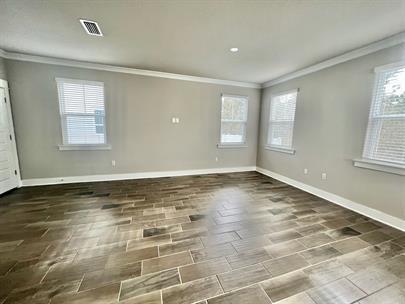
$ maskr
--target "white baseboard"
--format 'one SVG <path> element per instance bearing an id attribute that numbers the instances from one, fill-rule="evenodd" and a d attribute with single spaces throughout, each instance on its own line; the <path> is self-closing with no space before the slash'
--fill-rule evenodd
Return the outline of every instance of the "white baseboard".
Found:
<path id="1" fill-rule="evenodd" d="M 121 180 L 166 177 L 184 176 L 205 174 L 226 173 L 256 171 L 319 197 L 383 223 L 398 229 L 405 231 L 405 221 L 399 218 L 387 214 L 383 212 L 352 201 L 332 193 L 326 191 L 303 183 L 263 168 L 252 166 L 245 166 L 243 167 L 215 168 L 190 170 L 172 171 L 139 172 L 139 173 L 112 174 L 100 175 L 75 176 L 47 178 L 23 179 L 22 186 L 32 186 L 77 183 L 88 182 Z"/>
<path id="2" fill-rule="evenodd" d="M 112 174 L 92 175 L 59 177 L 45 178 L 23 179 L 22 182 L 22 186 L 33 186 L 48 185 L 61 184 L 76 183 L 89 182 L 108 181 L 121 180 L 136 179 L 151 178 L 166 177 L 183 176 L 207 174 L 240 172 L 255 171 L 256 166 L 245 166 L 243 167 L 213 168 L 205 169 L 186 170 L 176 171 L 164 171 L 144 172 L 134 173 Z"/>
<path id="3" fill-rule="evenodd" d="M 373 219 L 385 224 L 393 227 L 400 230 L 405 231 L 405 221 L 399 218 L 390 215 L 378 210 L 371 208 L 359 203 L 354 202 L 350 200 L 337 195 L 326 191 L 303 183 L 263 168 L 257 167 L 256 171 L 265 175 L 273 178 L 297 188 L 329 201 L 336 204 L 356 212 Z"/>

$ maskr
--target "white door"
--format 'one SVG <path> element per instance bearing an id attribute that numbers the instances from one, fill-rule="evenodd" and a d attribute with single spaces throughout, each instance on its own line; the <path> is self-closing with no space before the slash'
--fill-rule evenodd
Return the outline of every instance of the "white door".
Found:
<path id="1" fill-rule="evenodd" d="M 14 133 L 8 89 L 8 85 L 6 81 L 0 79 L 0 194 L 19 186 L 20 180 L 19 176 L 18 159 L 14 137 Z"/>

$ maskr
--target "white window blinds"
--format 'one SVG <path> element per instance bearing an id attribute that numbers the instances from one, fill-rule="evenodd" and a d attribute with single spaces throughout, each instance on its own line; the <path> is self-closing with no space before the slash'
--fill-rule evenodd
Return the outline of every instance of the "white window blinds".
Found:
<path id="1" fill-rule="evenodd" d="M 294 125 L 296 104 L 297 94 L 297 90 L 292 91 L 288 92 L 278 95 L 272 96 L 270 106 L 268 133 L 267 144 L 268 146 L 287 150 L 292 148 L 293 131 Z"/>
<path id="2" fill-rule="evenodd" d="M 106 144 L 105 108 L 104 101 L 104 84 L 100 82 L 56 78 L 59 98 L 60 114 L 62 127 L 63 145 L 89 145 Z"/>
<path id="3" fill-rule="evenodd" d="M 248 111 L 248 98 L 243 96 L 222 95 L 221 123 L 221 144 L 244 144 L 246 140 L 246 134 Z"/>
<path id="4" fill-rule="evenodd" d="M 376 70 L 376 79 L 373 99 L 370 111 L 368 126 L 363 155 L 364 158 L 401 164 L 405 164 L 405 64 L 385 69 Z"/>

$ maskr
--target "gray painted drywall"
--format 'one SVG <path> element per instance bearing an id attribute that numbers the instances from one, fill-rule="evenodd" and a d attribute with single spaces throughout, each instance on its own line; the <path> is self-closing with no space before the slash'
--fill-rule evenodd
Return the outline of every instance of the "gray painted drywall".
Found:
<path id="1" fill-rule="evenodd" d="M 400 218 L 405 219 L 405 176 L 354 167 L 352 163 L 352 159 L 361 157 L 365 137 L 374 82 L 374 67 L 387 64 L 405 59 L 405 47 L 403 45 L 381 51 L 314 73 L 282 83 L 266 89 L 262 93 L 262 104 L 257 165 L 263 168 L 304 183 L 324 190 Z M 270 95 L 299 87 L 294 130 L 293 146 L 296 150 L 296 154 L 292 155 L 271 151 L 264 149 L 266 141 L 269 110 Z M 321 172 L 326 172 L 328 176 L 326 181 L 321 180 Z M 309 174 L 304 176 L 303 169 L 308 168 Z"/>
<path id="2" fill-rule="evenodd" d="M 6 69 L 5 65 L 5 61 L 1 56 L 0 59 L 0 79 L 7 79 Z"/>
<path id="3" fill-rule="evenodd" d="M 103 174 L 130 173 L 156 171 L 198 169 L 244 166 L 256 166 L 260 95 L 261 90 L 141 76 L 17 61 L 7 60 L 6 64 L 11 92 L 11 98 L 22 179 Z M 108 142 L 113 146 L 111 151 L 59 151 L 57 145 L 62 143 L 57 92 L 55 77 L 73 78 L 100 81 L 105 82 Z M 248 148 L 230 149 L 219 149 L 215 146 L 219 141 L 221 93 L 229 93 L 249 96 L 249 106 L 247 136 Z M 175 116 L 180 118 L 180 124 L 172 124 L 170 119 Z M 112 167 L 111 160 L 116 160 L 116 166 Z"/>
<path id="4" fill-rule="evenodd" d="M 388 173 L 358 168 L 352 165 L 352 159 L 361 157 L 374 81 L 373 67 L 405 59 L 404 45 L 381 51 L 262 90 L 234 87 L 141 76 L 7 60 L 7 77 L 12 88 L 11 95 L 22 179 L 99 174 L 105 174 L 243 166 L 258 166 L 398 217 L 405 219 L 405 177 Z M 112 145 L 112 151 L 59 151 L 57 145 L 62 142 L 55 77 L 62 77 L 104 81 L 106 90 L 108 140 Z M 287 90 L 299 87 L 294 139 L 295 156 L 264 150 L 270 94 Z M 220 93 L 229 93 L 249 96 L 248 148 L 234 149 L 217 149 L 216 145 L 219 139 Z M 172 116 L 180 117 L 181 123 L 177 125 L 170 122 Z M 257 146 L 259 111 L 260 115 L 260 142 Z M 322 171 L 329 175 L 326 181 L 321 180 Z M 309 175 L 302 174 L 304 167 L 309 169 Z M 111 160 L 116 160 L 116 167 L 111 167 Z"/>

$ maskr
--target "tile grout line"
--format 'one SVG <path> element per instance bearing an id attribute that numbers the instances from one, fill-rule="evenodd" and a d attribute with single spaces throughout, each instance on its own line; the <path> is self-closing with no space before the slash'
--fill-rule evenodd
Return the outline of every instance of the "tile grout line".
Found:
<path id="1" fill-rule="evenodd" d="M 118 296 L 117 300 L 119 303 L 120 295 L 121 297 L 122 287 L 123 282 L 121 279 L 120 283 L 120 287 L 119 290 L 117 297 Z"/>
<path id="2" fill-rule="evenodd" d="M 331 243 L 327 243 L 323 244 L 313 247 L 308 248 L 293 254 L 296 254 L 300 255 L 301 252 L 316 248 L 325 246 L 331 244 L 336 243 L 347 240 L 356 239 L 362 235 L 362 234 L 358 236 L 352 236 L 348 238 L 345 238 L 341 240 L 335 240 Z M 347 253 L 339 252 L 342 254 L 338 257 L 334 257 L 321 261 L 317 263 L 308 265 L 309 266 L 305 268 L 308 268 L 319 264 L 326 263 L 329 261 L 336 259 L 345 255 Z M 303 221 L 299 224 L 305 223 L 302 225 L 289 229 L 287 229 L 279 231 L 274 231 L 274 233 L 286 231 L 295 231 L 299 233 L 299 232 L 295 230 L 301 227 L 310 226 L 307 222 Z M 231 292 L 245 288 L 257 284 L 263 289 L 261 285 L 264 281 L 269 280 L 267 279 L 256 283 L 254 283 L 250 285 L 244 286 L 240 288 L 232 290 Z M 236 270 L 239 270 L 244 268 L 247 267 L 255 265 L 263 265 L 263 262 L 259 262 L 254 264 L 241 267 L 240 268 L 232 269 L 229 272 Z M 180 274 L 180 272 L 181 266 L 177 266 L 179 267 L 176 267 L 179 274 L 179 281 L 181 282 L 179 286 L 184 285 L 183 280 Z M 237 241 L 230 241 L 231 243 L 230 248 L 234 248 L 235 249 L 235 253 L 234 255 L 242 254 L 244 252 L 238 252 L 235 248 L 235 244 L 231 244 Z M 216 279 L 223 293 L 228 294 L 226 293 L 225 293 L 222 285 L 219 279 L 218 275 L 216 275 Z M 188 265 L 198 264 L 194 262 L 194 258 L 191 254 L 191 248 L 186 251 L 191 255 L 191 259 L 193 263 Z M 370 243 L 367 247 L 358 249 L 352 252 L 360 252 L 360 250 L 374 246 Z M 130 240 L 127 240 L 125 246 L 125 252 L 127 252 L 129 247 L 129 244 Z M 141 277 L 142 275 L 143 270 L 144 272 L 143 265 L 145 260 L 141 260 Z M 252 198 L 258 198 L 261 202 L 260 195 L 254 195 L 254 193 L 252 193 Z M 333 211 L 331 211 L 327 213 L 319 213 L 318 215 L 322 216 L 333 213 Z M 163 302 L 163 288 L 161 291 L 160 289 L 160 294 L 161 302 Z M 382 244 L 392 242 L 392 239 L 394 239 L 399 238 L 397 237 L 391 237 L 393 238 L 385 242 L 382 242 Z M 122 282 L 124 281 L 120 281 L 120 285 L 118 297 L 120 295 L 122 287 Z M 309 236 L 319 234 L 317 233 L 307 235 L 303 235 L 302 239 Z M 157 249 L 158 256 L 160 256 L 160 244 L 159 246 L 158 244 Z M 85 274 L 84 274 L 80 283 L 79 285 L 79 289 L 84 279 Z M 219 246 L 227 244 L 229 244 L 229 242 L 225 242 L 225 243 L 216 244 Z M 273 259 L 273 255 L 269 254 L 269 260 L 266 261 L 268 261 Z M 276 259 L 280 259 L 289 255 L 291 254 L 287 254 Z M 347 280 L 357 287 L 357 285 L 352 282 L 346 277 Z M 211 260 L 215 258 L 211 258 L 205 261 L 201 261 L 201 263 Z M 231 231 L 225 231 L 228 232 L 233 232 L 237 233 L 236 229 Z M 292 240 L 288 240 L 288 241 L 277 243 L 278 244 L 282 244 Z M 227 262 L 228 262 L 227 256 L 223 256 Z M 49 271 L 50 271 L 51 267 L 50 266 L 45 276 L 46 276 Z M 243 239 L 242 237 L 241 241 L 245 240 L 249 240 L 249 238 Z M 397 257 L 399 255 L 397 255 L 389 259 L 393 259 Z M 356 223 L 352 223 L 350 226 L 356 225 Z M 172 234 L 170 234 L 171 241 L 173 241 L 172 238 Z M 189 206 L 193 207 L 191 200 L 190 199 L 191 204 Z M 342 218 L 346 218 L 349 216 L 342 216 Z M 307 207 L 313 208 L 309 204 Z M 298 240 L 296 241 L 300 243 L 300 239 L 296 239 Z M 336 279 L 337 280 L 342 279 L 345 277 L 340 277 L 342 278 Z M 186 205 L 190 204 L 187 200 Z M 286 275 L 292 272 L 287 272 L 289 273 L 285 273 L 285 276 Z M 203 199 L 199 199 L 199 201 L 204 201 Z M 114 229 L 118 231 L 118 228 L 117 227 Z M 215 225 L 220 229 L 219 225 Z M 265 213 L 265 210 L 260 211 Z M 274 278 L 281 277 L 279 276 L 275 277 L 272 278 Z M 336 229 L 329 229 L 332 230 L 338 230 Z M 177 194 L 173 194 L 174 197 Z M 299 198 L 300 197 L 296 196 L 294 197 Z M 280 221 L 278 221 L 274 223 L 278 223 Z M 168 257 L 173 254 L 169 254 Z M 266 269 L 265 267 L 266 271 L 268 271 L 267 267 Z M 300 270 L 305 269 L 304 267 Z M 307 217 L 302 217 L 303 219 Z M 319 225 L 323 226 L 321 223 Z M 212 194 L 208 195 L 212 196 Z M 298 210 L 302 210 L 304 209 L 300 209 Z M 199 213 L 201 212 L 203 211 L 199 211 Z M 311 216 L 307 216 L 308 218 Z M 224 224 L 222 225 L 226 225 L 228 224 Z M 378 229 L 374 230 L 377 231 Z M 223 185 L 220 186 L 223 187 Z M 183 229 L 183 227 L 180 228 Z M 228 207 L 230 206 L 229 204 Z M 109 211 L 104 211 L 107 212 Z M 105 214 L 107 213 L 102 213 Z M 142 233 L 142 228 L 141 231 Z"/>
<path id="3" fill-rule="evenodd" d="M 76 293 L 79 293 L 80 288 L 83 283 L 84 279 L 86 273 L 85 272 L 82 276 L 77 290 Z"/>
<path id="4" fill-rule="evenodd" d="M 180 285 L 182 285 L 183 284 L 182 279 L 180 272 L 180 270 L 178 266 L 177 268 L 177 272 L 179 276 L 180 281 Z"/>
<path id="5" fill-rule="evenodd" d="M 272 301 L 270 297 L 264 289 L 262 285 L 259 283 L 258 285 L 261 290 L 263 291 L 266 296 L 270 301 L 271 304 L 272 302 Z"/>
<path id="6" fill-rule="evenodd" d="M 215 277 L 222 291 L 222 294 L 225 294 L 225 291 L 222 285 L 222 284 L 219 279 L 218 274 L 216 274 Z"/>
<path id="7" fill-rule="evenodd" d="M 380 291 L 389 287 L 396 284 L 401 281 L 401 278 L 400 278 L 395 275 L 397 279 L 396 281 L 383 287 L 378 289 L 379 290 L 373 291 L 373 292 L 369 294 L 364 290 L 360 287 L 354 282 L 348 278 L 350 275 L 345 276 L 347 277 L 343 277 L 346 279 L 351 283 L 357 287 L 359 289 L 366 294 L 366 296 L 360 299 L 363 299 L 374 294 L 379 292 Z M 355 271 L 354 273 L 356 273 Z"/>

